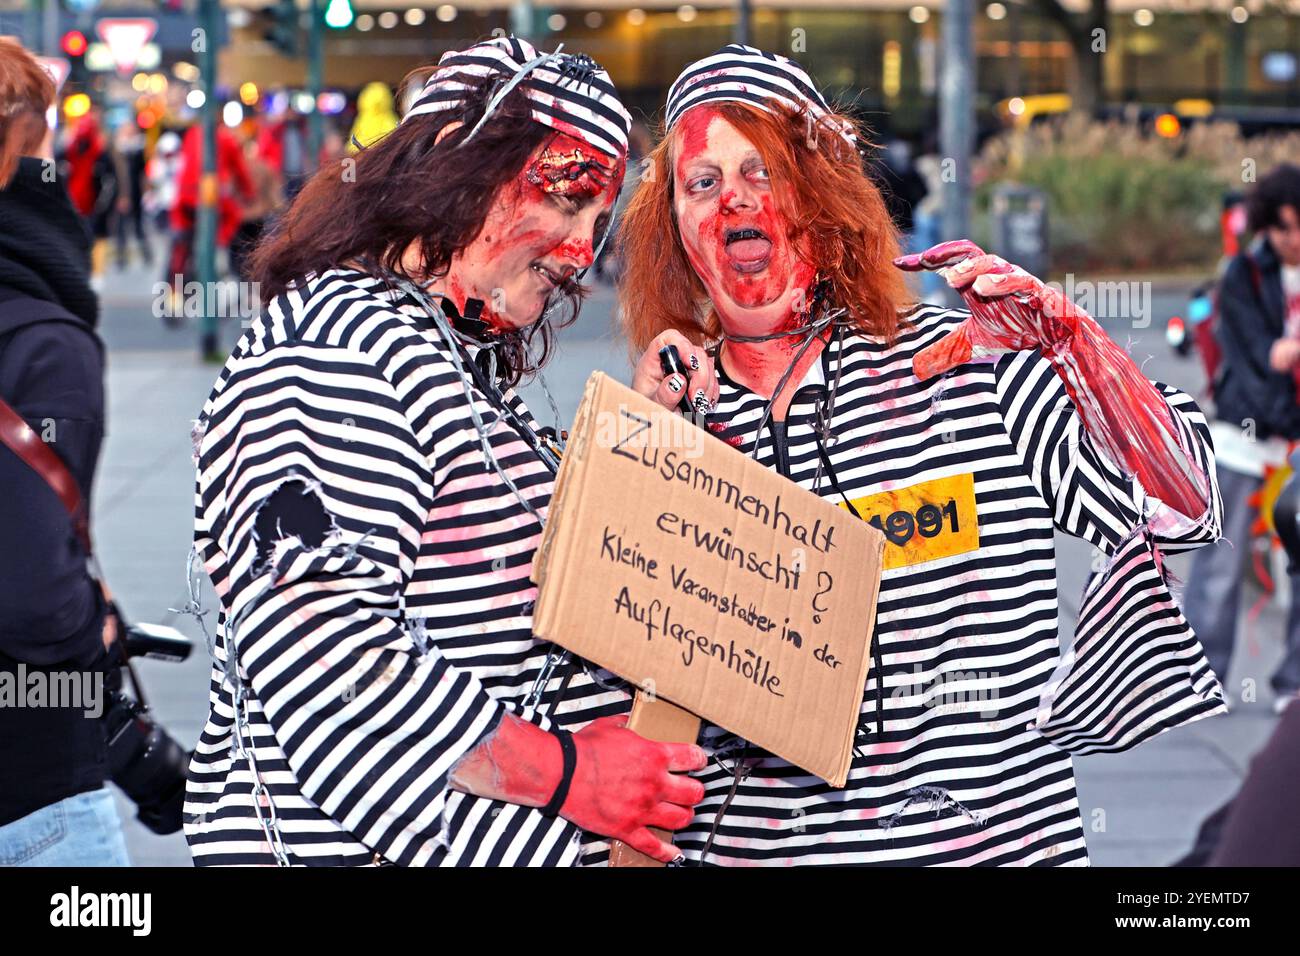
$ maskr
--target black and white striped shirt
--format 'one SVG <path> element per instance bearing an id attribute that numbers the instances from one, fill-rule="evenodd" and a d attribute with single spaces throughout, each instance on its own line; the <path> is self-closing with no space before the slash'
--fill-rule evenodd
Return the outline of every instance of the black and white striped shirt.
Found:
<path id="1" fill-rule="evenodd" d="M 604 861 L 607 843 L 533 810 L 449 791 L 447 770 L 493 727 L 504 709 L 518 711 L 546 656 L 531 632 L 531 563 L 541 527 L 485 462 L 461 380 L 422 312 L 359 272 L 329 272 L 272 303 L 232 355 L 204 409 L 195 538 L 228 617 L 246 612 L 236 634 L 257 764 L 294 863 L 361 865 L 381 856 L 401 864 L 567 864 Z M 817 461 L 813 424 L 819 387 L 842 361 L 829 452 L 841 488 L 887 531 L 896 554 L 882 584 L 877 631 L 884 662 L 884 736 L 874 737 L 875 667 L 865 689 L 863 735 L 847 789 L 836 790 L 771 756 L 759 754 L 720 826 L 709 863 L 1066 863 L 1086 860 L 1069 752 L 1125 748 L 1163 729 L 1221 710 L 1216 682 L 1162 581 L 1150 535 L 1133 533 L 1146 506 L 1137 490 L 1096 456 L 1049 365 L 1031 354 L 959 369 L 942 379 L 919 383 L 911 373 L 911 355 L 962 319 L 962 313 L 921 310 L 894 346 L 855 336 L 828 348 L 787 415 L 790 477 L 811 488 Z M 249 762 L 231 757 L 232 701 L 219 639 L 207 723 L 191 767 L 185 833 L 200 864 L 269 863 L 274 860 L 255 813 Z M 1059 670 L 1053 524 L 1116 554 L 1086 598 L 1074 653 Z M 257 509 L 283 484 L 296 481 L 320 496 L 332 523 L 324 541 L 256 540 Z M 543 517 L 553 486 L 545 466 L 475 388 L 470 390 L 500 462 Z M 607 673 L 579 667 L 554 718 L 569 730 L 630 705 Z M 746 451 L 764 401 L 724 378 L 722 399 L 710 423 Z M 677 844 L 696 859 L 731 782 L 730 756 L 701 773 L 709 792 Z M 1187 449 L 1212 474 L 1204 419 L 1186 395 L 1164 388 Z M 1165 551 L 1213 539 L 1218 497 L 1208 526 L 1158 541 Z M 708 726 L 702 742 L 726 752 L 733 741 Z M 837 500 L 824 478 L 819 493 Z M 772 464 L 770 440 L 759 459 Z"/>
<path id="2" fill-rule="evenodd" d="M 447 771 L 491 730 L 505 710 L 517 711 L 540 670 L 547 648 L 531 636 L 531 563 L 542 527 L 487 463 L 468 407 L 471 399 L 488 427 L 492 448 L 507 474 L 543 517 L 552 491 L 552 474 L 477 388 L 468 397 L 444 341 L 417 304 L 388 292 L 377 279 L 359 272 L 332 270 L 272 302 L 236 347 L 205 406 L 197 481 L 196 543 L 229 620 L 253 605 L 235 634 L 241 678 L 248 688 L 252 749 L 292 863 L 367 865 L 378 855 L 401 865 L 557 865 L 577 862 L 577 828 L 533 810 L 448 790 Z M 230 648 L 218 639 L 210 695 L 210 714 L 191 765 L 184 829 L 197 864 L 274 863 L 251 797 L 254 779 L 247 760 L 232 757 L 232 688 L 221 670 Z M 257 540 L 257 513 L 278 487 L 295 482 L 319 496 L 331 526 L 322 542 L 277 535 L 274 541 Z M 627 709 L 627 692 L 601 689 L 580 670 L 555 718 L 560 724 L 580 723 Z M 532 417 L 512 390 L 506 399 L 527 422 Z M 542 714 L 522 714 L 547 727 Z"/>

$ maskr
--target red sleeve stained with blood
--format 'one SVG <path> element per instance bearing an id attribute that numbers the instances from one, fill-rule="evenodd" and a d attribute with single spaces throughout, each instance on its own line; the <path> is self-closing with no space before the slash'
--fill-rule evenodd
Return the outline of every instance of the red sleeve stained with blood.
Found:
<path id="1" fill-rule="evenodd" d="M 996 256 L 985 255 L 977 246 L 965 240 L 941 244 L 922 253 L 895 260 L 901 269 L 937 269 L 961 295 L 972 315 L 956 330 L 917 355 L 913 371 L 922 379 L 939 374 L 965 362 L 1028 349 L 1037 349 L 1054 365 L 1092 442 L 1112 463 L 1138 480 L 1145 492 L 1186 517 L 1198 520 L 1210 508 L 1210 481 L 1181 444 L 1169 405 L 1128 354 L 1112 340 L 1095 320 L 1055 289 Z"/>

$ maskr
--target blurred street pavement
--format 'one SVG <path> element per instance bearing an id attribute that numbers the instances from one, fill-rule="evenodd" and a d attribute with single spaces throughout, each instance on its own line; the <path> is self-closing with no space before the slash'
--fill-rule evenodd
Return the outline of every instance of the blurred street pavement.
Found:
<path id="1" fill-rule="evenodd" d="M 195 641 L 194 653 L 184 665 L 144 661 L 139 670 L 157 717 L 184 747 L 193 746 L 205 718 L 208 677 L 207 653 L 194 620 L 169 611 L 186 603 L 185 565 L 192 535 L 193 487 L 190 428 L 219 370 L 199 360 L 194 318 L 172 330 L 151 311 L 158 269 L 135 266 L 105 277 L 101 333 L 108 346 L 109 427 L 95 495 L 95 534 L 103 570 L 121 606 L 133 620 L 174 624 Z M 1263 610 L 1240 645 L 1227 686 L 1232 697 L 1248 678 L 1261 688 L 1259 701 L 1234 704 L 1232 714 L 1176 730 L 1129 753 L 1076 760 L 1081 810 L 1093 864 L 1109 866 L 1166 865 L 1188 850 L 1199 821 L 1234 793 L 1254 752 L 1263 744 L 1275 721 L 1267 679 L 1279 656 L 1284 614 L 1272 604 Z M 599 284 L 577 324 L 559 333 L 559 346 L 546 376 L 565 427 L 570 422 L 588 373 L 599 368 L 624 381 L 630 377 L 626 351 L 613 326 L 613 292 Z M 1163 342 L 1164 319 L 1183 310 L 1191 280 L 1154 283 L 1148 324 L 1102 319 L 1114 338 L 1130 348 L 1149 376 L 1201 395 L 1203 379 L 1198 359 L 1178 359 Z M 127 822 L 129 851 L 136 865 L 190 865 L 183 836 L 156 837 L 133 820 L 133 808 L 119 793 L 119 811 Z M 1058 536 L 1063 632 L 1068 634 L 1091 556 L 1084 544 Z M 524 389 L 528 403 L 544 425 L 552 420 L 547 402 L 535 385 Z M 228 348 L 241 332 L 236 318 L 224 325 L 221 340 Z M 1189 557 L 1176 555 L 1168 563 L 1184 579 Z M 215 598 L 203 574 L 205 607 L 215 609 Z"/>

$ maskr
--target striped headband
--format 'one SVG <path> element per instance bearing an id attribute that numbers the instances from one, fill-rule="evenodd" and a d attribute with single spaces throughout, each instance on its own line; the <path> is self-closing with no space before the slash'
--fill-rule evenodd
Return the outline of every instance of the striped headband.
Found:
<path id="1" fill-rule="evenodd" d="M 617 158 L 627 152 L 631 117 L 620 101 L 608 73 L 586 55 L 563 53 L 561 48 L 544 55 L 526 41 L 513 37 L 496 37 L 463 50 L 445 53 L 402 122 L 413 116 L 463 108 L 466 92 L 476 87 L 464 79 L 468 77 L 507 80 L 495 92 L 483 117 L 462 143 L 472 138 L 509 92 L 518 86 L 530 102 L 532 120 L 581 139 L 604 154 Z"/>
<path id="2" fill-rule="evenodd" d="M 729 44 L 710 56 L 687 66 L 671 86 L 668 95 L 665 126 L 669 131 L 687 110 L 702 103 L 725 101 L 745 103 L 772 112 L 772 101 L 800 110 L 805 110 L 814 122 L 828 125 L 856 149 L 856 139 L 851 126 L 835 119 L 826 101 L 817 90 L 809 74 L 796 62 L 786 57 L 738 44 Z"/>

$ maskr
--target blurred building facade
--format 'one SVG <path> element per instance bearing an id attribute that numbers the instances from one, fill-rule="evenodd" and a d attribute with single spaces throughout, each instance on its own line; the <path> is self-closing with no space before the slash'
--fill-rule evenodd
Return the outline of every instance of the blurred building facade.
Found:
<path id="1" fill-rule="evenodd" d="M 610 70 L 635 112 L 655 116 L 667 86 L 684 63 L 707 54 L 734 38 L 737 3 L 718 0 L 571 0 L 552 6 L 519 0 L 472 0 L 426 5 L 395 5 L 378 0 L 329 0 L 348 9 L 325 33 L 324 85 L 353 94 L 373 79 L 396 85 L 408 71 L 436 60 L 442 52 L 496 32 L 521 30 L 546 47 L 559 43 L 591 54 Z M 1300 111 L 1300 0 L 1110 0 L 1102 61 L 1104 102 L 1168 106 L 1178 101 L 1201 100 L 1215 107 Z M 849 102 L 873 125 L 889 124 L 889 131 L 913 136 L 934 126 L 944 0 L 752 0 L 750 43 L 800 58 L 827 88 Z M 991 116 L 994 104 L 1007 98 L 1062 93 L 1068 88 L 1073 54 L 1065 29 L 1035 1 L 976 0 L 977 105 Z M 301 87 L 306 81 L 305 43 L 288 52 L 274 43 L 277 9 L 294 0 L 224 0 L 230 35 L 220 54 L 220 81 L 232 94 L 250 82 L 259 90 Z M 152 5 L 133 0 L 76 0 L 79 12 L 65 8 L 59 30 L 79 24 L 89 37 L 98 16 L 148 16 L 160 19 L 161 70 L 181 77 L 190 60 L 189 30 L 195 0 L 172 0 Z M 33 0 L 0 0 L 0 33 L 23 33 Z M 1088 0 L 1061 0 L 1068 11 L 1081 12 Z"/>
<path id="2" fill-rule="evenodd" d="M 347 29 L 328 31 L 325 82 L 346 87 L 381 78 L 395 84 L 406 72 L 469 40 L 525 25 L 539 42 L 588 52 L 608 68 L 629 102 L 648 116 L 656 113 L 667 87 L 685 62 L 708 54 L 733 38 L 737 14 L 735 2 L 655 0 L 574 0 L 559 5 L 530 5 L 524 18 L 508 0 L 472 0 L 413 9 L 370 0 L 353 0 L 356 16 Z M 1231 2 L 1111 0 L 1103 63 L 1105 101 L 1168 105 L 1178 100 L 1203 99 L 1221 105 L 1300 109 L 1300 0 Z M 754 0 L 750 23 L 750 43 L 802 59 L 826 87 L 848 99 L 866 116 L 887 112 L 907 133 L 932 124 L 938 77 L 943 0 Z M 1062 27 L 1033 3 L 979 2 L 976 23 L 978 97 L 984 107 L 1008 97 L 1064 92 L 1068 86 L 1073 51 Z M 261 38 L 266 25 L 260 13 L 235 38 L 222 63 L 231 76 L 263 84 L 298 80 L 303 74 L 302 63 L 279 57 Z M 1082 10 L 1081 0 L 1065 0 L 1067 9 Z"/>

